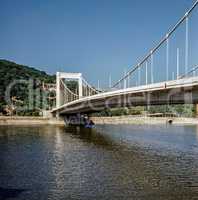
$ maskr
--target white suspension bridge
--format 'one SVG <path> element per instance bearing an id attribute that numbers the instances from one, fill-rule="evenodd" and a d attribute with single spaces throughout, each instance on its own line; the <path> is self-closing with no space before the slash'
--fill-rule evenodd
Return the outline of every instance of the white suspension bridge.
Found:
<path id="1" fill-rule="evenodd" d="M 197 38 L 198 32 L 198 28 L 197 24 L 198 18 L 198 0 L 193 5 L 170 31 L 163 38 L 137 65 L 130 67 L 130 70 L 107 91 L 102 91 L 92 86 L 83 78 L 81 73 L 69 73 L 57 72 L 56 89 L 56 108 L 52 110 L 52 113 L 57 116 L 63 115 L 67 116 L 102 111 L 104 108 L 125 107 L 145 105 L 183 104 L 188 103 L 198 104 L 198 78 L 197 74 L 198 68 L 198 42 Z M 73 83 L 73 87 L 71 87 L 71 83 Z"/>

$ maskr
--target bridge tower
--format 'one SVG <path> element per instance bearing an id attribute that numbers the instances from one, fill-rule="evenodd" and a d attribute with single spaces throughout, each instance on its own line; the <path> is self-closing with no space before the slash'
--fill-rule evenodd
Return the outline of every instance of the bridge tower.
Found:
<path id="1" fill-rule="evenodd" d="M 82 76 L 82 74 L 80 73 L 69 73 L 61 72 L 57 72 L 56 75 L 56 108 L 57 108 L 63 105 L 64 103 L 64 98 L 61 87 L 61 83 L 63 83 L 63 80 L 70 80 L 77 81 L 78 83 L 78 94 L 77 94 L 79 99 L 82 98 L 83 94 Z"/>

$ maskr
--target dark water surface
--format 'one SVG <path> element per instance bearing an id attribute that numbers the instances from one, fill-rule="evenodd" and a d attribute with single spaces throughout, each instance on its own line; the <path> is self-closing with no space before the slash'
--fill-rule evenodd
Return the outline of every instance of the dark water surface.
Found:
<path id="1" fill-rule="evenodd" d="M 30 127 L 0 126 L 0 200 L 14 199 L 21 200 L 68 200 L 72 199 L 93 200 L 155 200 L 189 200 L 198 199 L 198 126 L 160 126 L 162 125 L 150 126 L 143 125 L 141 126 L 135 125 L 109 126 L 97 126 L 95 130 L 90 130 L 75 128 L 67 128 L 52 126 L 34 126 Z"/>

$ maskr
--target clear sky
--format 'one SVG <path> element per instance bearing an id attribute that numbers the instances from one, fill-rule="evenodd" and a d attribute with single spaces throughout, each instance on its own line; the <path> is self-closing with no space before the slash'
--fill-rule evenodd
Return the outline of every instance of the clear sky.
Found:
<path id="1" fill-rule="evenodd" d="M 113 81 L 119 79 L 125 68 L 137 63 L 139 59 L 145 55 L 161 38 L 193 4 L 194 0 L 0 0 L 0 31 L 0 58 L 7 59 L 20 64 L 25 64 L 45 71 L 52 74 L 57 71 L 76 72 L 82 72 L 85 78 L 96 85 L 98 79 L 108 86 L 108 77 L 111 72 Z"/>

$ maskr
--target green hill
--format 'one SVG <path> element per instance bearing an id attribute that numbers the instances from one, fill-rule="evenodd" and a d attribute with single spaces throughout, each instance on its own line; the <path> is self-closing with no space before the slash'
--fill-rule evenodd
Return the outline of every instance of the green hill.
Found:
<path id="1" fill-rule="evenodd" d="M 34 87 L 40 87 L 42 83 L 42 82 L 49 83 L 54 83 L 55 81 L 55 76 L 49 75 L 43 71 L 40 71 L 34 68 L 22 65 L 16 64 L 16 63 L 5 60 L 0 60 L 0 113 L 4 109 L 7 104 L 5 100 L 5 92 L 9 85 L 15 81 L 18 80 L 26 80 L 33 79 L 34 81 Z M 17 84 L 19 85 L 14 86 L 12 90 L 12 96 L 16 96 L 16 98 L 22 101 L 27 103 L 28 90 L 27 85 Z"/>

